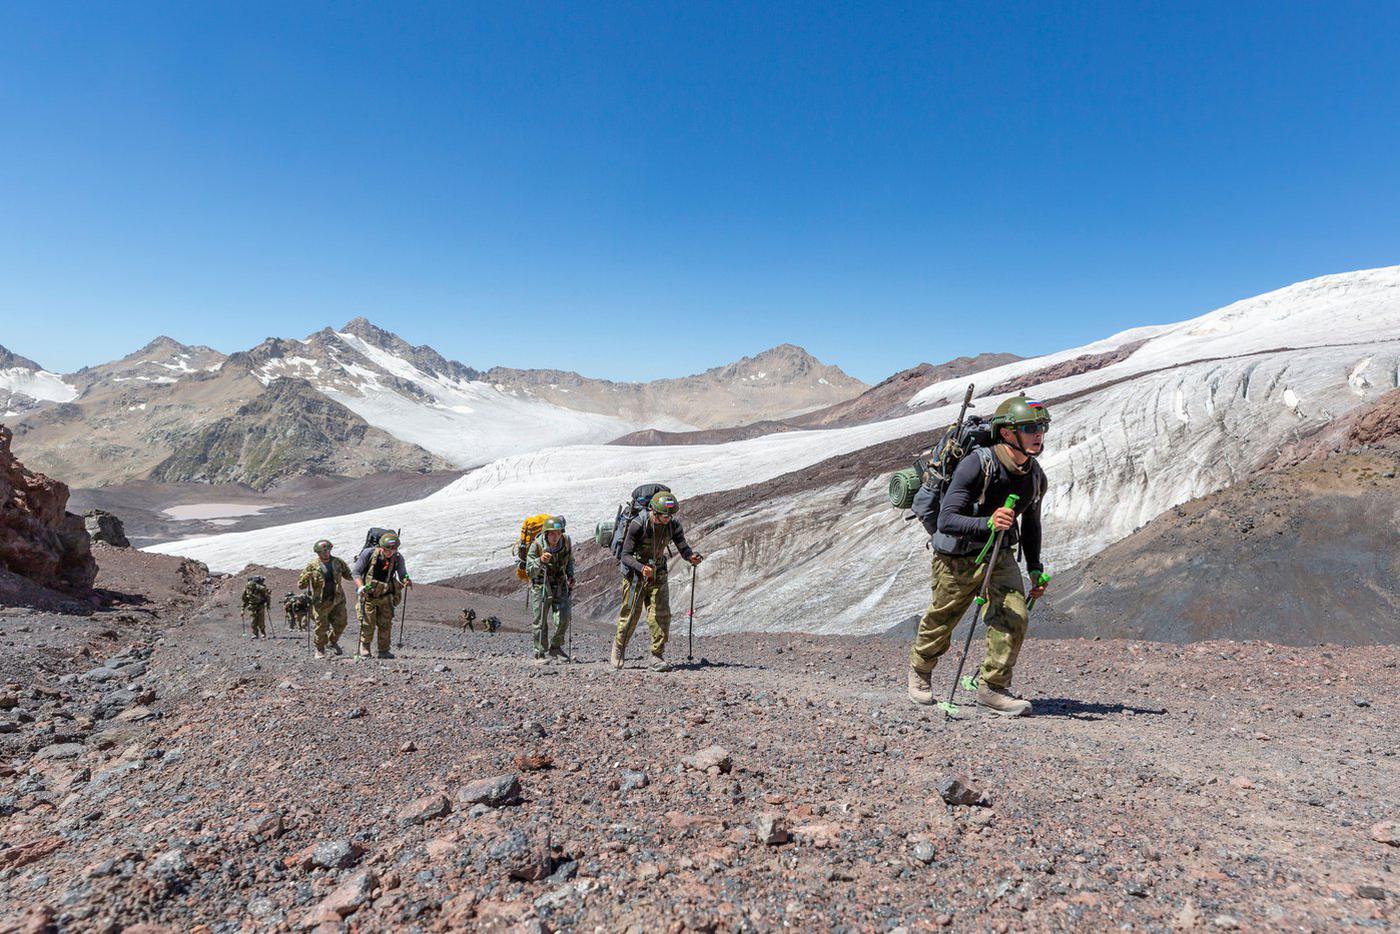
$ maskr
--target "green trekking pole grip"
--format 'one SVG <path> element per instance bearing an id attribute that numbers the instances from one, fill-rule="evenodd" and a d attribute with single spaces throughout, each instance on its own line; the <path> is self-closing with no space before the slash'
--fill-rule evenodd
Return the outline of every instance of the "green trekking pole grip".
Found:
<path id="1" fill-rule="evenodd" d="M 978 555 L 975 564 L 981 564 L 984 562 L 992 548 L 993 542 L 997 536 L 990 537 L 982 550 Z M 1004 508 L 1010 509 L 1014 510 L 1020 498 L 1017 494 L 1009 494 L 1004 504 Z M 990 517 L 988 519 L 988 528 L 995 530 Z"/>
<path id="2" fill-rule="evenodd" d="M 1040 587 L 1046 587 L 1050 582 L 1051 578 L 1049 574 L 1043 571 L 1036 576 L 1033 586 Z M 1027 611 L 1032 610 L 1036 601 L 1036 597 L 1031 597 L 1027 604 Z"/>

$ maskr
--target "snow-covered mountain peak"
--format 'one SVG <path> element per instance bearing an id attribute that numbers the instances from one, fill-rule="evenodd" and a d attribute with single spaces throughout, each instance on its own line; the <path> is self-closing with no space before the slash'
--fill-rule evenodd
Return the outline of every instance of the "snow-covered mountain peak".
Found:
<path id="1" fill-rule="evenodd" d="M 14 353 L 0 345 L 0 415 L 9 417 L 30 409 L 42 402 L 68 402 L 77 396 L 78 390 L 57 374 L 48 371 L 33 360 Z"/>

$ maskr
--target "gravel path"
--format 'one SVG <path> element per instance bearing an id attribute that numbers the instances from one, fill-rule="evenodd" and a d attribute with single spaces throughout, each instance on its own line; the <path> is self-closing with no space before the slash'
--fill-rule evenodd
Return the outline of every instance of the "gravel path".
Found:
<path id="1" fill-rule="evenodd" d="M 215 603 L 152 621 L 0 611 L 0 626 L 0 916 L 41 929 L 118 931 L 144 921 L 182 931 L 285 930 L 1053 930 L 1391 927 L 1397 916 L 1397 648 L 1304 649 L 1221 642 L 1182 646 L 1120 641 L 1032 641 L 1024 652 L 1020 688 L 1036 701 L 1036 716 L 1012 722 L 986 717 L 970 706 L 953 722 L 903 699 L 901 641 L 791 635 L 702 638 L 695 662 L 670 673 L 609 669 L 602 632 L 577 634 L 578 664 L 538 666 L 527 660 L 527 636 L 421 625 L 395 661 L 312 660 L 292 635 L 256 643 L 238 638 L 238 619 Z M 685 662 L 684 620 L 669 655 Z"/>

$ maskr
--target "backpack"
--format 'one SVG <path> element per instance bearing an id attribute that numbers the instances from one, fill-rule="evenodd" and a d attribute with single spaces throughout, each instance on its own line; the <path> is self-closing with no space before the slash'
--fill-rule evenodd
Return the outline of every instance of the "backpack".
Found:
<path id="1" fill-rule="evenodd" d="M 641 485 L 633 490 L 629 500 L 620 506 L 614 518 L 598 522 L 595 528 L 595 541 L 599 546 L 608 548 L 620 562 L 627 527 L 633 519 L 645 512 L 651 499 L 659 492 L 672 492 L 668 485 L 656 482 Z"/>
<path id="2" fill-rule="evenodd" d="M 989 421 L 977 415 L 968 415 L 957 433 L 949 431 L 934 446 L 917 455 L 914 467 L 897 472 L 889 482 L 889 499 L 896 508 L 909 508 L 930 536 L 937 532 L 937 518 L 942 498 L 950 483 L 955 470 L 963 457 L 975 451 L 981 462 L 984 492 L 993 468 L 991 447 L 995 444 L 995 433 Z"/>
<path id="3" fill-rule="evenodd" d="M 518 541 L 515 547 L 517 577 L 523 581 L 528 579 L 525 569 L 528 550 L 535 538 L 541 533 L 545 521 L 550 518 L 550 514 L 536 514 L 525 519 L 522 523 Z"/>
<path id="4" fill-rule="evenodd" d="M 371 528 L 366 535 L 365 543 L 362 550 L 377 547 L 382 536 L 386 534 L 399 534 L 396 531 L 382 528 Z"/>

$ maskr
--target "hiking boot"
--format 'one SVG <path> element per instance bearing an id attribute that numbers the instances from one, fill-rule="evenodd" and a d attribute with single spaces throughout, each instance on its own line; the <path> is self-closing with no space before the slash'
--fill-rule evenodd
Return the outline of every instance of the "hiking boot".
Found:
<path id="1" fill-rule="evenodd" d="M 653 671 L 662 672 L 667 672 L 672 670 L 671 666 L 660 654 L 652 653 L 650 660 L 650 667 Z"/>
<path id="2" fill-rule="evenodd" d="M 610 661 L 614 669 L 622 669 L 625 658 L 625 652 L 623 647 L 615 641 L 611 652 Z"/>
<path id="3" fill-rule="evenodd" d="M 1016 696 L 1007 689 L 990 685 L 984 682 L 979 682 L 976 693 L 976 703 L 998 716 L 1011 717 L 1022 716 L 1030 712 L 1032 706 L 1030 702 Z"/>
<path id="4" fill-rule="evenodd" d="M 394 659 L 395 655 L 391 651 L 387 650 L 383 650 L 378 653 L 378 658 L 383 659 Z"/>
<path id="5" fill-rule="evenodd" d="M 334 642 L 329 645 L 329 649 L 334 652 L 338 656 L 342 656 L 345 654 L 343 650 L 337 642 Z"/>
<path id="6" fill-rule="evenodd" d="M 559 646 L 553 646 L 548 651 L 548 656 L 567 662 L 571 660 L 569 655 Z"/>
<path id="7" fill-rule="evenodd" d="M 322 660 L 326 658 L 326 652 L 322 649 L 316 649 L 314 656 L 317 659 L 322 659 Z"/>
<path id="8" fill-rule="evenodd" d="M 542 652 L 537 651 L 533 653 L 533 662 L 537 665 L 544 665 L 546 662 L 546 655 Z"/>
<path id="9" fill-rule="evenodd" d="M 913 702 L 923 705 L 932 705 L 934 701 L 934 695 L 931 683 L 931 672 L 920 672 L 911 667 L 908 673 L 908 696 Z"/>

